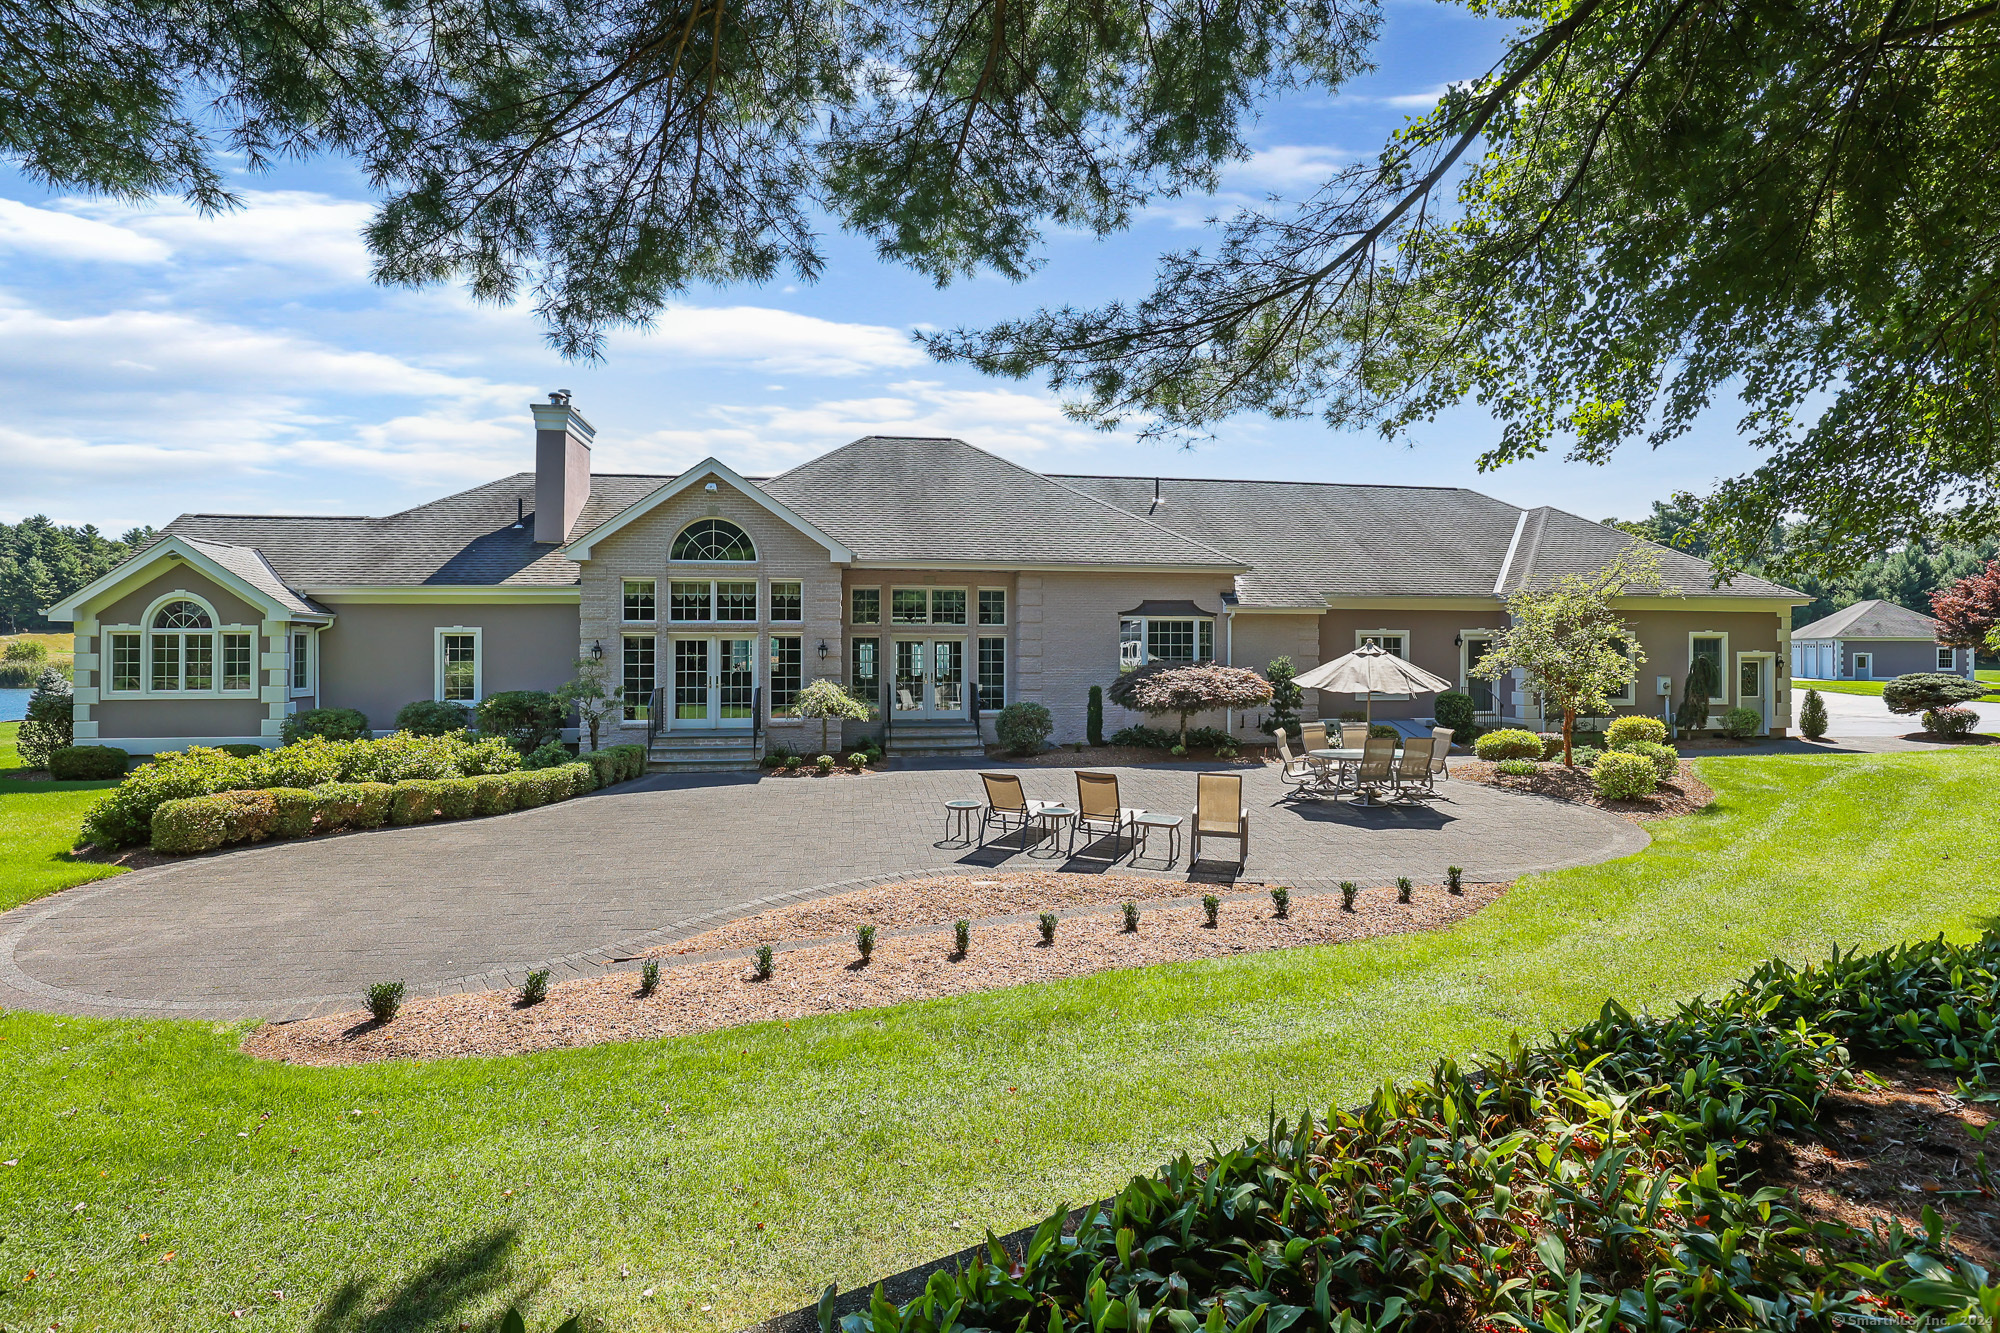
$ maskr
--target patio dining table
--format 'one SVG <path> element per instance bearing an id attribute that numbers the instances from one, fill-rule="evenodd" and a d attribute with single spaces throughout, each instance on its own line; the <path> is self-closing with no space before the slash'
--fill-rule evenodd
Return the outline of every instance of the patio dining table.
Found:
<path id="1" fill-rule="evenodd" d="M 1358 747 L 1312 749 L 1306 752 L 1308 758 L 1320 764 L 1323 772 L 1338 766 L 1345 767 L 1358 764 L 1365 752 Z M 1379 795 L 1379 788 L 1371 788 L 1362 793 L 1361 804 L 1372 804 Z M 1328 780 L 1322 782 L 1321 789 L 1330 794 L 1343 790 L 1338 783 Z"/>

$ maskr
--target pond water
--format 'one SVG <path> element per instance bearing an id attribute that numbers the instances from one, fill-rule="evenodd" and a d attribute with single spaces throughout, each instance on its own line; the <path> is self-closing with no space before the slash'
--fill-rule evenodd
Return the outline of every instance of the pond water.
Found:
<path id="1" fill-rule="evenodd" d="M 19 721 L 25 717 L 28 703 L 33 693 L 31 688 L 0 688 L 0 722 Z"/>

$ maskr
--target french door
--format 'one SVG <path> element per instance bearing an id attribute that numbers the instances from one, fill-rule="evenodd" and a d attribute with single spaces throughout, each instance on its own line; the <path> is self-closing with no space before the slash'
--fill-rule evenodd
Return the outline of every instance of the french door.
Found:
<path id="1" fill-rule="evenodd" d="M 754 637 L 676 637 L 672 639 L 672 695 L 671 728 L 679 730 L 750 728 L 754 719 L 756 675 Z"/>
<path id="2" fill-rule="evenodd" d="M 897 717 L 914 718 L 964 717 L 966 713 L 965 690 L 965 639 L 955 638 L 899 638 L 892 640 L 893 707 Z"/>

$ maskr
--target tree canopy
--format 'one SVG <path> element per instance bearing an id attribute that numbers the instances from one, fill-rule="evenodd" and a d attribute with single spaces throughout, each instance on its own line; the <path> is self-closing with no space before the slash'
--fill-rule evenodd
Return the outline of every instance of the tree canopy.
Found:
<path id="1" fill-rule="evenodd" d="M 0 523 L 0 623 L 10 633 L 50 629 L 42 610 L 103 575 L 139 547 L 148 544 L 155 535 L 151 527 L 131 529 L 114 540 L 90 524 L 77 527 L 56 525 L 43 515 L 34 515 L 14 525 Z"/>

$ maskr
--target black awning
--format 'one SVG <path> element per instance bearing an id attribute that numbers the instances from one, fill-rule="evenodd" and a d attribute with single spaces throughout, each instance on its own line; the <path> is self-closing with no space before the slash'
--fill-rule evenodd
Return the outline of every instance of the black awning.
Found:
<path id="1" fill-rule="evenodd" d="M 1120 613 L 1121 617 L 1180 618 L 1214 618 L 1220 613 L 1201 608 L 1192 601 L 1147 600 L 1130 610 Z"/>

